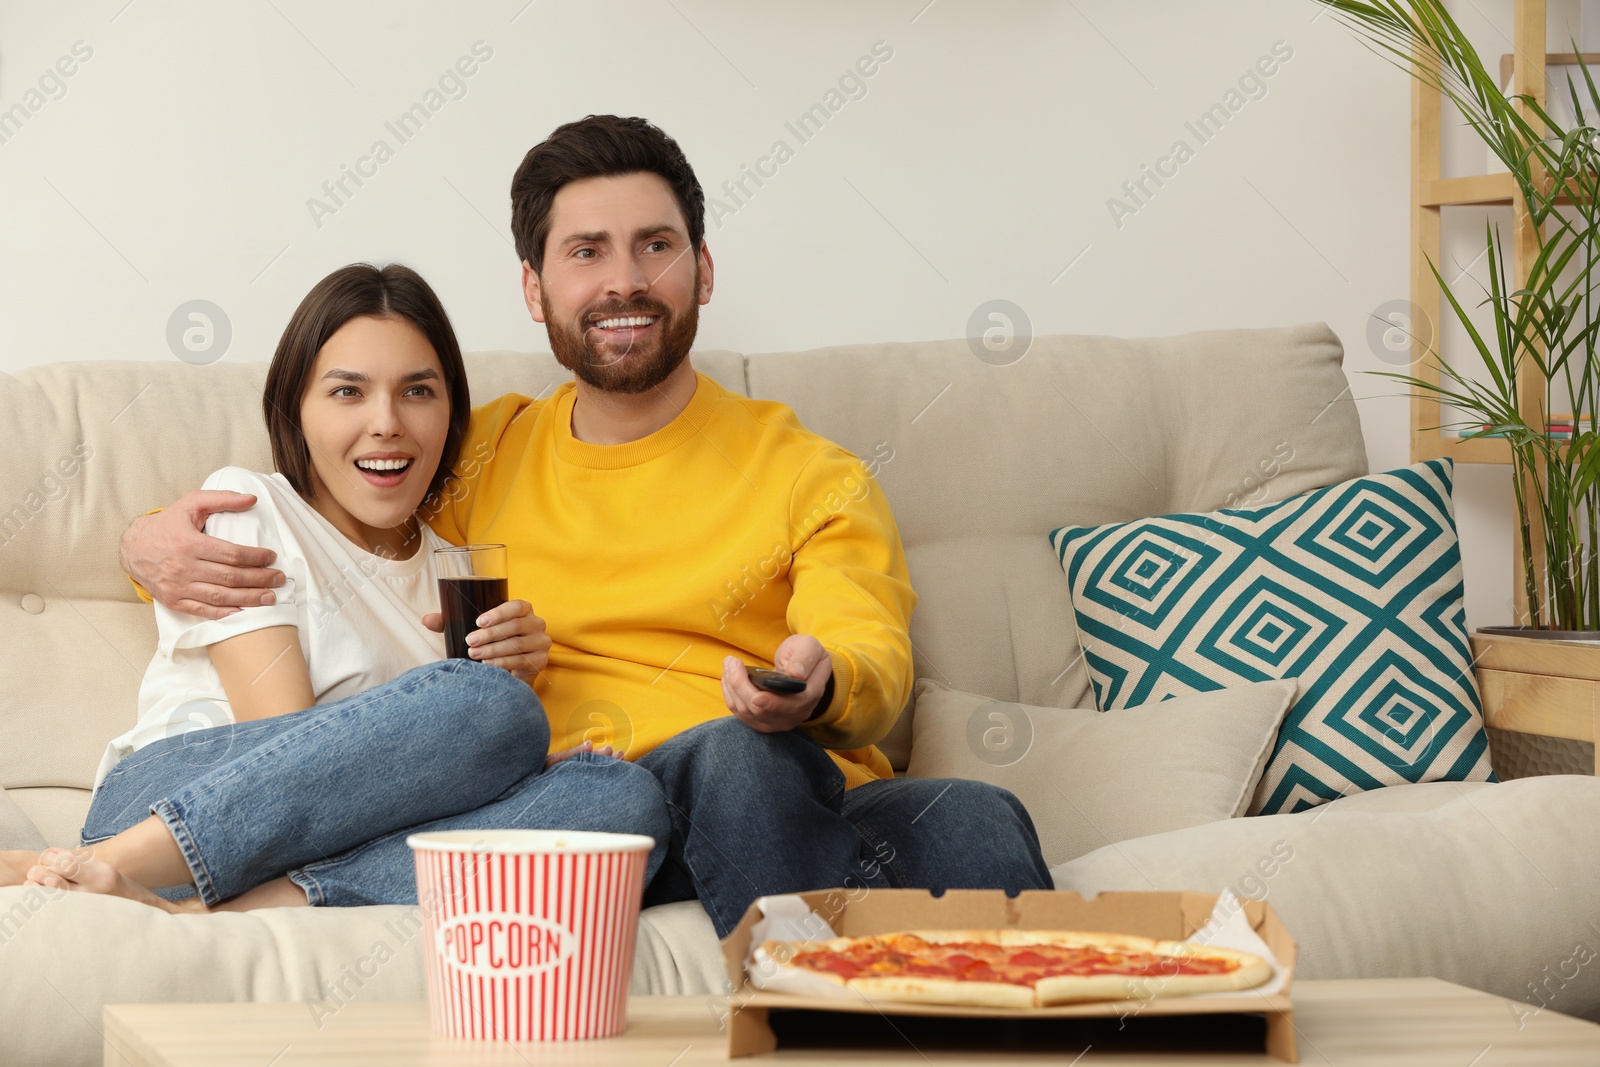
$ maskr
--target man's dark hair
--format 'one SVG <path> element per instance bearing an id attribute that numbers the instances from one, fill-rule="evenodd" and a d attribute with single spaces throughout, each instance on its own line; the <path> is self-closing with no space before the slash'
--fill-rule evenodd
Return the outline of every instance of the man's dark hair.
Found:
<path id="1" fill-rule="evenodd" d="M 278 343 L 263 390 L 263 410 L 275 467 L 304 499 L 312 499 L 311 461 L 300 417 L 301 405 L 320 350 L 339 328 L 356 317 L 395 318 L 410 322 L 426 336 L 439 360 L 450 405 L 449 428 L 437 471 L 429 485 L 424 504 L 440 492 L 453 472 L 470 419 L 471 404 L 465 367 L 456 335 L 438 296 L 416 271 L 395 263 L 382 268 L 359 262 L 334 271 L 316 284 L 298 306 Z"/>
<path id="2" fill-rule="evenodd" d="M 511 187 L 512 231 L 518 256 L 540 273 L 550 225 L 550 215 L 555 196 L 564 185 L 574 180 L 647 172 L 659 175 L 671 186 L 686 221 L 692 255 L 697 254 L 704 235 L 704 195 L 700 184 L 678 144 L 645 118 L 591 115 L 558 127 L 547 139 L 529 150 L 515 173 Z"/>

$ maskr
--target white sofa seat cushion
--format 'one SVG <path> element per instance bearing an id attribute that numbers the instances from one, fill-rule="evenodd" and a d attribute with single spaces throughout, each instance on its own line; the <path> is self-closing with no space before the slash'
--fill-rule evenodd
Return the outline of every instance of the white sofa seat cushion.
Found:
<path id="1" fill-rule="evenodd" d="M 125 899 L 31 887 L 0 888 L 0 952 L 9 981 L 0 1003 L 0 1057 L 8 1067 L 98 1065 L 102 1062 L 102 1007 L 117 1003 L 236 1001 L 305 1001 L 307 1013 L 324 1018 L 352 1000 L 421 1000 L 426 997 L 419 912 L 414 907 L 284 908 L 183 917 Z M 714 929 L 698 901 L 650 907 L 642 913 L 631 987 L 634 994 L 708 994 L 725 990 L 726 978 Z"/>
<path id="2" fill-rule="evenodd" d="M 1298 813 L 1235 819 L 1114 844 L 1052 869 L 1056 887 L 1089 895 L 1112 890 L 1217 890 L 1227 885 L 1243 896 L 1269 900 L 1299 944 L 1298 978 L 1433 976 L 1508 997 L 1529 1012 L 1547 1008 L 1600 1021 L 1600 938 L 1595 907 L 1600 898 L 1600 873 L 1594 861 L 1600 826 L 1600 778 L 1549 775 L 1502 783 L 1433 783 L 1393 786 L 1361 793 Z"/>

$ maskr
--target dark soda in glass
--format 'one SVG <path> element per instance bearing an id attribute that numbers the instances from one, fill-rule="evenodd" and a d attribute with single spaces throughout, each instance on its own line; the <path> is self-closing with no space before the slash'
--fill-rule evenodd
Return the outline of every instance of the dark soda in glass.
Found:
<path id="1" fill-rule="evenodd" d="M 476 622 L 477 618 L 490 609 L 505 603 L 508 598 L 508 586 L 506 577 L 469 575 L 438 578 L 447 654 L 451 658 L 469 658 L 466 638 L 469 633 L 480 628 Z"/>

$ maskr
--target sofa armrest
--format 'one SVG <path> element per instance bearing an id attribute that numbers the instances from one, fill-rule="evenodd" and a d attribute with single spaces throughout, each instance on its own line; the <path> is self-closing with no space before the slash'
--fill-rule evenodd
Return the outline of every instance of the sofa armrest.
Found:
<path id="1" fill-rule="evenodd" d="M 1474 667 L 1480 691 L 1486 725 L 1493 728 L 1594 743 L 1600 732 L 1600 642 L 1561 641 L 1496 635 L 1475 634 L 1471 637 Z M 1596 747 L 1595 773 L 1600 776 L 1600 746 Z"/>
<path id="2" fill-rule="evenodd" d="M 40 830 L 4 789 L 0 789 L 0 849 L 42 851 L 46 846 L 46 841 Z"/>

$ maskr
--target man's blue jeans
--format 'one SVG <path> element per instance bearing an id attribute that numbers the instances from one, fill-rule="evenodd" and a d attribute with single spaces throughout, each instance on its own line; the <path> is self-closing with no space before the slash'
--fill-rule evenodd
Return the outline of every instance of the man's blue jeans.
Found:
<path id="1" fill-rule="evenodd" d="M 831 888 L 999 888 L 1011 893 L 1053 887 L 1029 813 L 1011 793 L 984 783 L 958 779 L 883 779 L 845 791 L 844 776 L 823 748 L 798 730 L 764 735 L 731 716 L 701 724 L 676 736 L 637 761 L 660 778 L 673 820 L 672 846 L 658 879 L 647 889 L 646 905 L 699 897 L 720 937 L 728 935 L 757 896 Z"/>
<path id="2" fill-rule="evenodd" d="M 355 696 L 292 714 L 198 729 L 145 746 L 121 761 L 97 788 L 80 839 L 87 845 L 109 838 L 155 813 L 179 843 L 202 902 L 212 906 L 285 874 L 305 890 L 310 905 L 417 904 L 414 862 L 405 836 L 423 831 L 503 828 L 596 830 L 650 835 L 657 840 L 646 874 L 652 877 L 665 857 L 671 828 L 661 791 L 653 775 L 625 761 L 585 753 L 542 770 L 550 738 L 547 718 L 533 690 L 505 670 L 467 660 L 452 659 L 424 665 Z M 156 889 L 169 900 L 195 895 L 184 887 Z"/>

